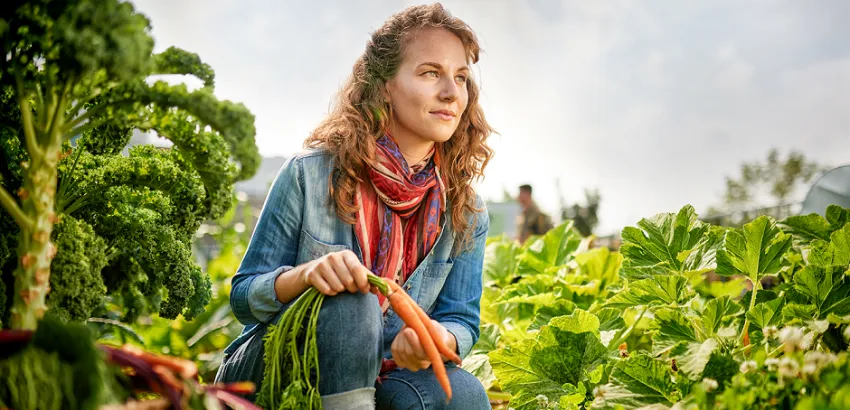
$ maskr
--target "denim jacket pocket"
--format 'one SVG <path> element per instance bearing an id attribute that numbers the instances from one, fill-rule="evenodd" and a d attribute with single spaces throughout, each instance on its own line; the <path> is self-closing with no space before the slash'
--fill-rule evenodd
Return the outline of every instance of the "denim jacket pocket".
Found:
<path id="1" fill-rule="evenodd" d="M 299 241 L 298 258 L 298 264 L 305 263 L 319 258 L 330 253 L 351 249 L 349 246 L 340 244 L 331 244 L 320 240 L 316 238 L 307 231 L 302 229 Z"/>
<path id="2" fill-rule="evenodd" d="M 435 262 L 430 264 L 423 273 L 422 280 L 420 287 L 419 298 L 419 302 L 422 306 L 427 307 L 426 312 L 431 312 L 453 266 L 453 262 Z"/>

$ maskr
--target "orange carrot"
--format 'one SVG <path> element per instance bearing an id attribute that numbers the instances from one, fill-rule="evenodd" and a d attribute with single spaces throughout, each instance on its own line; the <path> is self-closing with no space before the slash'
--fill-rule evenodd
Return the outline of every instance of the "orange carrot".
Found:
<path id="1" fill-rule="evenodd" d="M 388 283 L 391 290 L 396 291 L 401 291 L 408 298 L 410 303 L 425 326 L 434 341 L 437 348 L 440 353 L 445 356 L 458 365 L 462 364 L 461 358 L 452 350 L 448 347 L 438 333 L 433 323 L 430 318 L 418 304 L 410 298 L 396 282 L 387 280 Z"/>
<path id="2" fill-rule="evenodd" d="M 452 393 L 451 388 L 446 370 L 440 354 L 435 345 L 433 338 L 411 304 L 413 302 L 411 298 L 402 292 L 391 290 L 389 297 L 393 309 L 408 327 L 412 328 L 416 333 L 422 346 L 430 360 L 432 369 L 439 382 L 446 394 L 447 402 L 451 400 Z"/>
<path id="3" fill-rule="evenodd" d="M 440 353 L 458 365 L 462 364 L 461 358 L 445 344 L 445 341 L 440 337 L 439 337 L 436 329 L 430 317 L 422 310 L 420 306 L 411 300 L 411 304 L 421 320 L 425 325 L 429 333 L 431 334 L 437 348 Z"/>

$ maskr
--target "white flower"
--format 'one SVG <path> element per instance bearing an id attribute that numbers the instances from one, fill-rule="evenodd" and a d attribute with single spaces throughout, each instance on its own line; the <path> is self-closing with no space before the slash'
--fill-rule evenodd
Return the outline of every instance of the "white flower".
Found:
<path id="1" fill-rule="evenodd" d="M 702 385 L 704 389 L 708 392 L 710 392 L 716 390 L 719 386 L 718 382 L 716 380 L 709 378 L 704 378 L 702 381 Z"/>
<path id="2" fill-rule="evenodd" d="M 789 378 L 795 378 L 799 370 L 799 363 L 794 359 L 790 357 L 784 357 L 779 361 L 778 368 L 778 372 L 782 377 Z"/>
<path id="3" fill-rule="evenodd" d="M 549 403 L 548 397 L 542 394 L 536 396 L 536 401 L 537 399 L 538 406 L 547 407 L 548 407 L 548 401 Z"/>
<path id="4" fill-rule="evenodd" d="M 748 373 L 754 371 L 758 368 L 757 362 L 750 360 L 749 360 L 742 362 L 739 368 L 740 372 L 743 373 Z"/>
<path id="5" fill-rule="evenodd" d="M 790 326 L 784 328 L 779 331 L 779 340 L 786 345 L 786 351 L 797 349 L 805 350 L 811 347 L 815 333 L 811 332 L 805 333 L 803 329 L 795 326 Z"/>
<path id="6" fill-rule="evenodd" d="M 803 337 L 798 346 L 801 350 L 805 350 L 809 349 L 812 345 L 814 337 L 814 333 L 812 332 L 807 332 Z"/>
<path id="7" fill-rule="evenodd" d="M 818 351 L 810 351 L 805 353 L 804 360 L 803 372 L 809 374 L 813 374 L 825 366 L 835 361 L 837 357 L 835 354 Z"/>
<path id="8" fill-rule="evenodd" d="M 810 323 L 809 328 L 814 332 L 817 334 L 821 334 L 827 331 L 827 330 L 829 326 L 829 322 L 825 320 L 815 320 Z"/>
<path id="9" fill-rule="evenodd" d="M 798 346 L 803 337 L 804 333 L 802 329 L 798 327 L 794 326 L 790 326 L 784 328 L 779 331 L 779 340 L 786 345 L 794 346 Z"/>
<path id="10" fill-rule="evenodd" d="M 599 398 L 603 398 L 604 400 L 604 397 L 607 392 L 607 388 L 603 385 L 600 385 L 595 388 L 594 387 L 593 393 L 594 397 Z"/>
<path id="11" fill-rule="evenodd" d="M 766 367 L 769 371 L 773 371 L 777 370 L 779 364 L 779 360 L 775 358 L 767 358 L 764 363 Z"/>
<path id="12" fill-rule="evenodd" d="M 776 336 L 778 332 L 778 328 L 775 326 L 771 325 L 764 328 L 763 327 L 763 332 L 765 336 L 765 337 L 770 338 L 776 337 Z"/>

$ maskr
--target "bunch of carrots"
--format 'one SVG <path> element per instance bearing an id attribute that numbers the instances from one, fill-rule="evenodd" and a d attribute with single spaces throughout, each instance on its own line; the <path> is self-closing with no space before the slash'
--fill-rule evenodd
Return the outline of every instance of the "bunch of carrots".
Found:
<path id="1" fill-rule="evenodd" d="M 265 359 L 264 380 L 256 403 L 266 409 L 322 409 L 321 400 L 318 392 L 319 366 L 316 339 L 317 322 L 324 295 L 314 288 L 310 288 L 286 310 L 278 323 L 270 328 L 265 337 Z M 452 392 L 445 366 L 442 360 L 441 354 L 460 365 L 461 358 L 445 344 L 428 316 L 408 294 L 395 282 L 369 273 L 368 280 L 374 291 L 380 292 L 388 298 L 392 308 L 407 326 L 414 330 L 431 363 L 434 373 L 445 393 L 447 402 L 451 400 Z M 303 345 L 303 353 L 299 354 L 298 347 Z M 306 327 L 302 326 L 305 320 L 309 321 Z"/>

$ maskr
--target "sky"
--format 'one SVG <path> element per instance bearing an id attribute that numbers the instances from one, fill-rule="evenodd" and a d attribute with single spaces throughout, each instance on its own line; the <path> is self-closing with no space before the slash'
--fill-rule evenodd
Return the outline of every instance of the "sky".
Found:
<path id="1" fill-rule="evenodd" d="M 467 22 L 477 34 L 484 52 L 473 73 L 481 88 L 481 102 L 489 123 L 499 132 L 488 140 L 496 153 L 475 189 L 486 199 L 500 200 L 504 189 L 514 194 L 519 184 L 532 183 L 536 200 L 545 211 L 554 212 L 559 206 L 559 193 L 569 203 L 584 201 L 584 188 L 597 188 L 601 195 L 599 234 L 609 234 L 659 212 L 674 212 L 689 203 L 700 213 L 719 202 L 725 187 L 724 177 L 738 175 L 741 163 L 765 158 L 770 148 L 801 151 L 808 158 L 830 165 L 850 164 L 850 27 L 850 1 L 745 0 L 659 1 L 454 0 L 441 2 L 451 13 Z M 199 54 L 216 72 L 216 96 L 245 104 L 256 115 L 257 143 L 263 156 L 288 156 L 301 150 L 303 140 L 327 114 L 332 100 L 372 33 L 392 14 L 418 2 L 381 0 L 352 1 L 204 0 L 134 0 L 135 7 L 150 18 L 157 52 L 173 45 Z"/>

